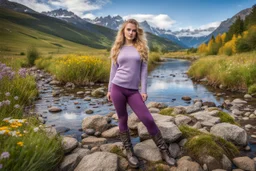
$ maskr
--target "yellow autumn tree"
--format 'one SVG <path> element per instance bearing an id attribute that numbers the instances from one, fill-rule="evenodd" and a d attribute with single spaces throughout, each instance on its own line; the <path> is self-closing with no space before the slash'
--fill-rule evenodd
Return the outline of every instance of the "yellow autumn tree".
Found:
<path id="1" fill-rule="evenodd" d="M 204 43 L 203 43 L 198 47 L 198 51 L 196 52 L 201 53 L 207 53 L 207 45 Z"/>
<path id="2" fill-rule="evenodd" d="M 219 50 L 219 54 L 222 54 L 231 55 L 235 53 L 236 53 L 236 45 L 237 39 L 238 39 L 236 35 L 233 35 L 232 39 L 224 44 L 224 46 L 222 46 Z"/>
<path id="3" fill-rule="evenodd" d="M 226 32 L 221 35 L 222 44 L 224 44 L 225 40 L 227 35 Z"/>

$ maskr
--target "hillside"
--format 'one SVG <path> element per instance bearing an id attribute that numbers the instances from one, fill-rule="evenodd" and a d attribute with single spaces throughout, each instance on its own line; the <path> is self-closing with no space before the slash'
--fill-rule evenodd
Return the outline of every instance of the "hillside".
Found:
<path id="1" fill-rule="evenodd" d="M 75 25 L 67 23 L 67 22 L 38 13 L 21 13 L 11 10 L 3 8 L 0 8 L 0 36 L 1 40 L 0 45 L 0 51 L 8 51 L 13 48 L 23 52 L 28 46 L 32 44 L 38 46 L 36 47 L 54 49 L 54 51 L 58 51 L 63 50 L 64 52 L 66 48 L 80 49 L 80 48 L 103 49 L 109 48 L 112 44 L 116 35 L 116 31 L 97 25 L 91 24 L 94 31 L 92 32 L 88 30 L 75 27 Z M 150 34 L 148 34 L 148 38 L 149 46 L 157 47 L 161 49 L 174 50 L 181 48 L 172 42 L 166 39 Z"/>

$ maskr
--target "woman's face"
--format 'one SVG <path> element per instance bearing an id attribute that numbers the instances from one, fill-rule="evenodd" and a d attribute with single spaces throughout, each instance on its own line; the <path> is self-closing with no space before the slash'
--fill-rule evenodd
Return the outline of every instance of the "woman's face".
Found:
<path id="1" fill-rule="evenodd" d="M 136 25 L 131 23 L 128 23 L 125 27 L 124 31 L 124 35 L 126 40 L 131 41 L 136 37 L 137 31 Z"/>

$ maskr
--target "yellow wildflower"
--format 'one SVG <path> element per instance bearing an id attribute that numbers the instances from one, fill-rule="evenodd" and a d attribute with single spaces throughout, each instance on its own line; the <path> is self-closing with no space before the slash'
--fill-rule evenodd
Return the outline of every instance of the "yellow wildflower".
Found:
<path id="1" fill-rule="evenodd" d="M 20 142 L 17 143 L 17 145 L 22 146 L 24 145 L 24 143 L 20 141 Z"/>

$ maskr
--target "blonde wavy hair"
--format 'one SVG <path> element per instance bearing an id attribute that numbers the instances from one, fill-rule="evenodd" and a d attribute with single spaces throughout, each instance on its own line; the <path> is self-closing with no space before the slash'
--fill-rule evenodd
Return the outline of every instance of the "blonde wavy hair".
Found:
<path id="1" fill-rule="evenodd" d="M 134 19 L 128 19 L 128 20 L 124 22 L 118 32 L 114 43 L 112 47 L 111 52 L 110 58 L 114 61 L 115 65 L 117 63 L 117 59 L 120 52 L 120 49 L 124 46 L 125 42 L 125 38 L 124 33 L 125 28 L 128 23 L 131 23 L 135 25 L 137 30 L 136 31 L 136 35 L 133 41 L 133 46 L 136 48 L 140 55 L 142 61 L 146 62 L 148 61 L 148 57 L 149 49 L 147 44 L 147 40 L 143 29 L 141 28 L 140 27 L 138 22 Z"/>

